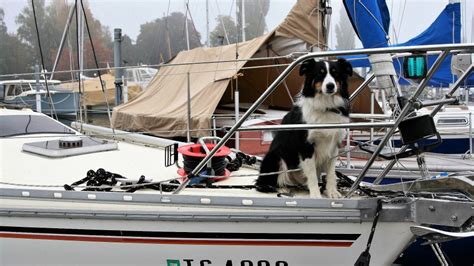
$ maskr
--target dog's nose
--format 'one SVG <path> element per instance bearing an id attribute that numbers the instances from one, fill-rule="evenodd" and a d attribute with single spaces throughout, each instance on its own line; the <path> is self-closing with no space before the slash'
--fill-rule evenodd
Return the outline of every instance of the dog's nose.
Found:
<path id="1" fill-rule="evenodd" d="M 329 83 L 326 85 L 326 89 L 327 93 L 333 93 L 335 89 L 335 84 L 333 83 Z"/>

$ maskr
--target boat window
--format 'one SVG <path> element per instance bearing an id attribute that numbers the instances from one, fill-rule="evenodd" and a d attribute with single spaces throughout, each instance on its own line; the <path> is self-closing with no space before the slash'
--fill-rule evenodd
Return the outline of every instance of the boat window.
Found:
<path id="1" fill-rule="evenodd" d="M 454 117 L 452 118 L 442 118 L 438 119 L 437 124 L 440 125 L 467 125 L 468 123 L 467 118 L 461 117 Z"/>
<path id="2" fill-rule="evenodd" d="M 16 85 L 8 85 L 7 90 L 7 96 L 15 96 L 21 93 L 20 91 L 19 93 L 20 89 L 21 88 L 14 86 Z"/>
<path id="3" fill-rule="evenodd" d="M 152 76 L 145 70 L 141 70 L 140 68 L 140 75 L 143 81 L 144 80 L 148 80 L 152 78 Z"/>
<path id="4" fill-rule="evenodd" d="M 127 81 L 134 81 L 134 79 L 133 70 L 128 70 L 126 71 Z"/>
<path id="5" fill-rule="evenodd" d="M 50 118 L 45 116 L 31 115 L 6 115 L 4 116 L 0 116 L 0 137 L 6 137 L 22 135 L 35 134 L 52 134 L 72 134 L 76 133 L 62 124 Z"/>
<path id="6" fill-rule="evenodd" d="M 5 86 L 2 84 L 0 84 L 0 99 L 3 100 L 5 96 Z"/>

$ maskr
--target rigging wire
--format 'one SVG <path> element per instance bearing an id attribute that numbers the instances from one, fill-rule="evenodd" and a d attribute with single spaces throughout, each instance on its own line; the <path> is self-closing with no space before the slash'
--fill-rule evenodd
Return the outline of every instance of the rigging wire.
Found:
<path id="1" fill-rule="evenodd" d="M 45 69 L 45 65 L 44 60 L 42 49 L 41 42 L 37 20 L 36 10 L 35 9 L 34 0 L 31 0 L 34 20 L 37 38 L 40 55 L 42 67 L 43 71 Z M 47 78 L 46 78 L 45 74 L 43 74 L 44 76 L 45 84 L 47 95 L 49 102 L 50 112 L 51 116 L 57 120 L 58 120 L 58 117 L 53 103 L 52 102 L 52 98 L 49 90 Z M 37 108 L 38 110 L 38 105 Z"/>
<path id="2" fill-rule="evenodd" d="M 82 10 L 86 27 L 88 34 L 92 50 L 93 56 L 95 63 L 96 67 L 99 68 L 98 62 L 96 54 L 94 45 L 90 31 L 90 30 L 87 17 L 83 3 L 83 0 L 80 0 Z M 100 70 L 97 71 L 102 91 L 105 98 L 106 103 L 107 107 L 107 113 L 112 131 L 115 132 L 113 127 L 112 124 L 109 103 L 107 97 L 107 93 L 105 92 L 104 85 L 101 75 Z"/>
<path id="3" fill-rule="evenodd" d="M 79 17 L 80 13 L 78 11 L 78 5 L 77 0 L 75 0 L 75 5 L 74 10 L 76 17 L 76 55 L 77 67 L 79 70 L 78 74 L 77 72 L 78 78 L 78 87 L 80 100 L 79 101 L 79 113 L 80 121 L 84 121 L 83 118 L 82 101 L 83 97 L 82 86 L 82 81 L 80 69 L 80 58 L 79 51 L 80 47 L 79 42 Z M 73 75 L 72 71 L 70 75 Z"/>
<path id="4" fill-rule="evenodd" d="M 189 7 L 189 0 L 186 3 L 186 7 L 187 11 L 189 14 L 191 21 L 191 23 L 193 27 L 195 33 L 197 33 L 198 32 L 193 19 L 190 8 Z M 195 35 L 194 33 L 193 35 Z"/>
<path id="5" fill-rule="evenodd" d="M 396 45 L 397 44 L 399 43 L 398 33 L 396 28 L 394 24 L 395 23 L 390 23 L 391 28 L 392 28 L 394 40 Z M 390 14 L 393 15 L 394 9 L 394 1 L 392 1 L 391 4 Z"/>
<path id="6" fill-rule="evenodd" d="M 187 50 L 191 50 L 190 49 L 189 30 L 187 20 L 188 16 L 188 12 L 189 10 L 187 4 L 189 1 L 190 0 L 186 0 L 185 3 L 185 10 L 184 23 L 183 34 L 186 38 L 185 39 L 187 43 Z"/>
<path id="7" fill-rule="evenodd" d="M 220 8 L 218 2 L 218 0 L 216 0 L 216 4 L 219 16 L 218 14 L 218 17 L 219 19 L 223 28 L 225 38 L 227 42 L 227 44 L 230 44 L 229 38 L 227 32 L 222 16 L 220 15 L 221 13 Z"/>
<path id="8" fill-rule="evenodd" d="M 401 14 L 399 23 L 398 28 L 398 32 L 402 31 L 401 30 L 402 25 L 404 18 L 405 11 L 406 9 L 406 5 L 407 1 L 405 0 L 404 0 L 403 5 L 402 13 Z"/>

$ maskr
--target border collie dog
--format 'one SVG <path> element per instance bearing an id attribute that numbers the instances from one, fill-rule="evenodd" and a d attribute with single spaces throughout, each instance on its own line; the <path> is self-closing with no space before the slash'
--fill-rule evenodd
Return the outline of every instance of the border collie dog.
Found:
<path id="1" fill-rule="evenodd" d="M 260 173 L 270 173 L 292 169 L 302 169 L 302 171 L 258 176 L 256 183 L 257 190 L 263 192 L 274 192 L 291 185 L 307 185 L 311 198 L 320 198 L 321 194 L 318 182 L 322 172 L 326 172 L 326 186 L 325 195 L 330 198 L 338 198 L 342 196 L 337 189 L 335 168 L 338 152 L 338 148 L 346 133 L 344 129 L 311 129 L 309 130 L 298 130 L 280 131 L 276 133 L 270 147 L 269 151 L 263 159 L 260 169 Z M 289 113 L 284 116 L 281 124 L 307 124 L 330 123 L 348 123 L 350 109 L 347 79 L 352 75 L 352 65 L 342 58 L 336 61 L 317 61 L 312 58 L 303 62 L 298 73 L 306 78 L 300 97 Z"/>

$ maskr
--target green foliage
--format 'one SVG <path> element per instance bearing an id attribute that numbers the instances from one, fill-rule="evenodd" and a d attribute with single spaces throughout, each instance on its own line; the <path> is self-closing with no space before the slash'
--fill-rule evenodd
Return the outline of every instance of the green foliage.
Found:
<path id="1" fill-rule="evenodd" d="M 61 32 L 57 30 L 54 20 L 47 14 L 48 12 L 44 0 L 35 1 L 35 7 L 39 34 L 40 32 L 41 43 L 45 60 L 46 69 L 51 69 L 52 63 L 48 59 L 52 57 L 51 52 L 51 48 L 58 47 L 61 35 Z M 34 51 L 32 60 L 40 62 L 40 57 L 37 36 L 33 14 L 32 5 L 28 0 L 28 4 L 17 17 L 16 22 L 19 26 L 17 31 L 17 35 L 20 40 L 21 41 L 29 46 L 32 51 Z"/>
<path id="2" fill-rule="evenodd" d="M 126 34 L 122 36 L 122 58 L 124 62 L 124 65 L 136 65 L 139 63 L 137 59 L 137 53 L 135 45 L 132 42 L 131 38 L 127 35 Z"/>
<path id="3" fill-rule="evenodd" d="M 141 25 L 140 33 L 137 37 L 136 46 L 137 57 L 140 63 L 149 64 L 157 64 L 169 60 L 179 52 L 187 49 L 185 26 L 185 17 L 183 13 L 179 12 L 173 12 L 168 17 L 159 18 L 152 22 L 148 22 Z M 190 49 L 201 46 L 200 37 L 200 33 L 194 28 L 190 19 L 187 19 L 189 35 Z"/>
<path id="4" fill-rule="evenodd" d="M 213 31 L 210 34 L 210 45 L 213 46 L 225 45 L 242 41 L 243 40 L 242 35 L 242 0 L 237 0 L 237 23 L 234 22 L 233 18 L 229 16 L 221 15 L 216 18 L 217 24 Z M 245 0 L 244 4 L 245 10 L 245 33 L 246 41 L 262 35 L 266 28 L 266 23 L 265 18 L 269 10 L 270 4 L 270 0 Z M 227 33 L 227 38 L 225 37 Z"/>
<path id="5" fill-rule="evenodd" d="M 210 41 L 210 46 L 217 46 L 229 44 L 238 42 L 238 33 L 236 25 L 232 17 L 228 16 L 219 15 L 216 19 L 217 25 L 211 33 L 209 37 Z M 225 37 L 227 33 L 227 38 Z M 226 41 L 228 37 L 228 42 Z"/>
<path id="6" fill-rule="evenodd" d="M 237 0 L 237 5 L 238 9 L 237 16 L 237 28 L 241 31 L 242 20 L 241 9 L 242 5 L 242 1 L 244 1 L 245 11 L 245 27 L 246 41 L 256 37 L 263 35 L 264 32 L 267 26 L 266 23 L 265 18 L 269 10 L 270 4 L 270 0 Z M 239 31 L 239 41 L 243 40 Z"/>
<path id="7" fill-rule="evenodd" d="M 4 10 L 0 8 L 0 74 L 9 74 L 27 72 L 31 72 L 31 67 L 32 63 L 30 60 L 31 55 L 29 47 L 20 41 L 15 35 L 11 35 L 7 32 L 7 28 L 4 21 Z M 3 78 L 6 79 L 12 79 L 16 77 Z"/>
<path id="8" fill-rule="evenodd" d="M 3 9 L 1 7 L 0 9 L 0 34 L 6 34 L 7 32 L 7 28 L 4 21 L 4 16 L 5 14 Z"/>
<path id="9" fill-rule="evenodd" d="M 53 66 L 70 9 L 73 3 L 69 4 L 62 0 L 55 0 L 49 1 L 47 6 L 45 0 L 35 0 L 35 8 L 43 55 L 45 62 L 45 68 L 50 71 Z M 102 26 L 100 22 L 94 18 L 90 9 L 86 1 L 84 1 L 84 7 L 99 63 L 101 67 L 105 67 L 107 63 L 113 61 L 112 42 L 111 36 L 109 28 Z M 33 64 L 40 61 L 40 57 L 37 37 L 31 1 L 28 1 L 28 4 L 15 19 L 18 25 L 17 34 L 18 41 L 27 46 L 31 51 L 29 60 L 29 64 Z M 63 49 L 57 70 L 69 70 L 70 68 L 77 69 L 76 54 L 77 53 L 76 20 L 74 16 L 68 34 L 70 46 Z M 84 35 L 85 52 L 84 50 L 84 68 L 95 68 L 92 51 L 89 38 L 86 29 Z M 70 75 L 59 75 L 55 78 L 65 78 L 70 77 Z"/>

